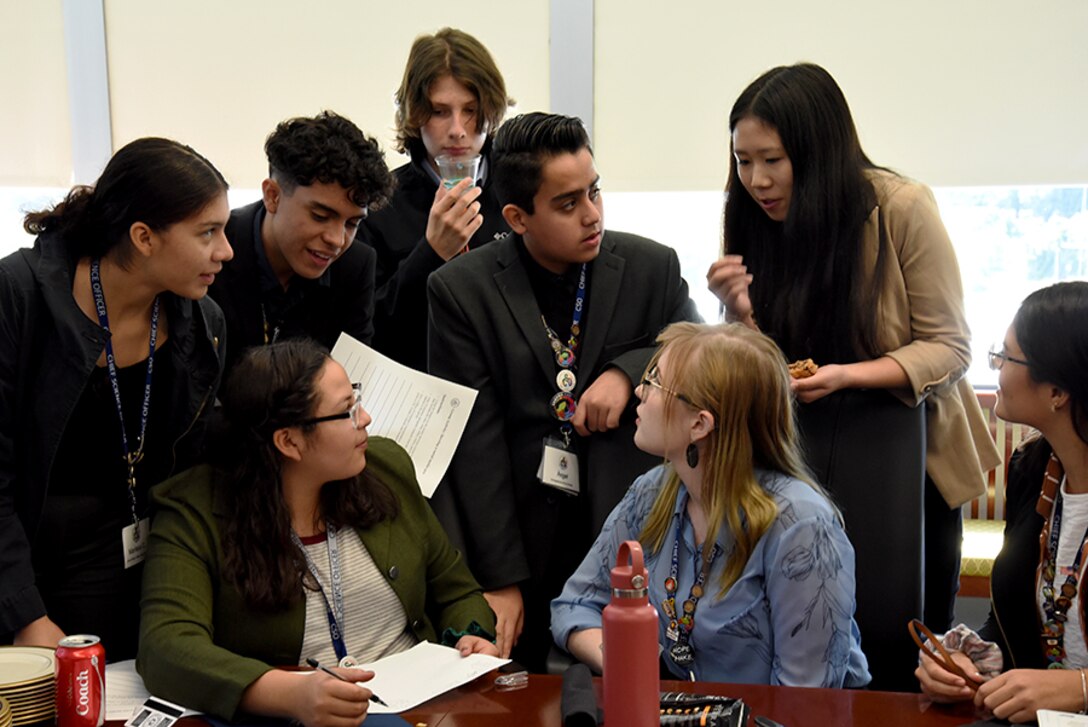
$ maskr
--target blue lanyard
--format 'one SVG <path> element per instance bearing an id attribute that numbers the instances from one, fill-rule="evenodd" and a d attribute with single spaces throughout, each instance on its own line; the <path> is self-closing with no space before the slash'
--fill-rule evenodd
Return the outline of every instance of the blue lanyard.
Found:
<path id="1" fill-rule="evenodd" d="M 108 373 L 121 427 L 122 455 L 128 469 L 128 486 L 133 522 L 138 524 L 138 519 L 135 493 L 136 487 L 135 466 L 143 457 L 146 428 L 148 423 L 154 358 L 156 346 L 160 306 L 160 299 L 156 296 L 152 309 L 149 350 L 143 400 L 141 410 L 141 421 L 137 447 L 135 451 L 130 450 L 124 419 L 117 369 L 112 344 L 112 334 L 106 339 L 106 359 Z M 100 326 L 111 334 L 100 276 L 100 259 L 96 258 L 91 261 L 90 270 L 90 282 Z"/>
<path id="2" fill-rule="evenodd" d="M 565 352 L 555 332 L 547 323 L 546 319 L 542 318 L 546 332 L 553 349 L 557 356 L 557 364 L 562 368 L 573 368 L 576 360 L 576 352 L 579 344 L 580 328 L 584 305 L 587 273 L 587 263 L 583 263 L 581 268 L 570 329 L 570 334 Z"/>
<path id="3" fill-rule="evenodd" d="M 577 404 L 572 393 L 577 382 L 574 372 L 577 365 L 577 356 L 586 289 L 587 263 L 582 263 L 570 329 L 570 335 L 566 345 L 562 343 L 554 330 L 549 326 L 545 317 L 541 314 L 541 319 L 551 347 L 555 355 L 555 360 L 559 370 L 556 381 L 560 390 L 551 398 L 549 405 L 554 416 L 561 422 L 560 431 L 566 444 L 569 446 L 572 428 L 569 422 L 574 417 Z"/>
<path id="4" fill-rule="evenodd" d="M 291 539 L 302 552 L 309 570 L 317 585 L 325 604 L 331 639 L 337 659 L 342 661 L 348 654 L 343 637 L 344 611 L 341 573 L 336 528 L 326 523 L 326 541 L 331 578 L 332 603 L 329 599 L 316 567 L 297 534 L 292 530 Z"/>
<path id="5" fill-rule="evenodd" d="M 705 590 L 705 581 L 711 566 L 722 550 L 718 543 L 714 544 L 709 558 L 703 559 L 701 550 L 699 553 L 696 580 L 680 610 L 677 609 L 675 596 L 678 588 L 678 558 L 679 544 L 682 538 L 682 525 L 688 497 L 686 493 L 681 496 L 671 560 L 670 573 L 664 584 L 666 595 L 662 603 L 663 611 L 670 620 L 669 631 L 676 634 L 675 644 L 668 650 L 674 662 L 694 675 L 691 669 L 694 662 L 694 656 L 690 641 L 694 626 L 696 607 Z"/>

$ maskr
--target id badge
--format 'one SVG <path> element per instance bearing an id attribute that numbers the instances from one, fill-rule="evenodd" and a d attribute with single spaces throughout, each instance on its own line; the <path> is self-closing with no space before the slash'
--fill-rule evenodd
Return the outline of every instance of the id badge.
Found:
<path id="1" fill-rule="evenodd" d="M 580 490 L 578 457 L 576 453 L 560 439 L 555 437 L 546 437 L 543 442 L 543 451 L 537 475 L 538 479 L 544 484 L 571 495 L 578 495 Z"/>
<path id="2" fill-rule="evenodd" d="M 149 538 L 149 518 L 142 518 L 135 524 L 130 524 L 122 529 L 122 540 L 124 560 L 124 568 L 129 568 L 142 562 L 146 557 Z"/>
<path id="3" fill-rule="evenodd" d="M 124 723 L 124 727 L 169 727 L 184 715 L 185 709 L 181 706 L 152 697 L 149 697 L 129 720 Z"/>

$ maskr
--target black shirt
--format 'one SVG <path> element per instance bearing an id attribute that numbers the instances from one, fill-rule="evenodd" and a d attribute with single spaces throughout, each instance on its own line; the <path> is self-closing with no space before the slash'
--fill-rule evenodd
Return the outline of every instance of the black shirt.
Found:
<path id="1" fill-rule="evenodd" d="M 33 561 L 37 586 L 45 602 L 48 616 L 66 633 L 90 633 L 100 637 L 111 662 L 136 656 L 142 565 L 124 569 L 121 530 L 133 522 L 116 404 L 106 367 L 94 370 L 65 428 L 51 475 L 43 516 L 33 546 Z M 135 468 L 137 512 L 140 517 L 147 516 L 147 491 L 171 472 L 172 446 L 169 435 L 169 393 L 172 389 L 171 340 L 167 339 L 156 352 L 143 457 Z M 130 450 L 138 446 L 147 360 L 117 370 L 126 430 Z"/>

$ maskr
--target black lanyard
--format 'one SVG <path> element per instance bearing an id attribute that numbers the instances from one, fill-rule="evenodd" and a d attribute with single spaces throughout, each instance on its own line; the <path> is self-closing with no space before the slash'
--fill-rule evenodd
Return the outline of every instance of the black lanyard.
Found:
<path id="1" fill-rule="evenodd" d="M 156 347 L 160 302 L 157 295 L 152 306 L 149 352 L 141 414 L 141 421 L 137 447 L 135 451 L 130 450 L 126 432 L 118 377 L 111 337 L 106 338 L 106 359 L 108 373 L 121 427 L 122 455 L 128 470 L 128 489 L 134 525 L 140 520 L 137 516 L 135 466 L 143 457 L 146 430 L 149 414 L 154 356 Z M 100 276 L 100 260 L 96 258 L 91 261 L 90 270 L 90 282 L 100 326 L 110 333 L 107 311 Z"/>

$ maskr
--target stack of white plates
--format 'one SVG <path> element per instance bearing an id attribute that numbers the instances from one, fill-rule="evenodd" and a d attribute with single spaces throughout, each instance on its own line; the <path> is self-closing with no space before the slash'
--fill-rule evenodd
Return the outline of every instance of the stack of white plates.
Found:
<path id="1" fill-rule="evenodd" d="M 10 703 L 4 698 L 0 696 L 0 727 L 12 727 L 13 721 Z"/>
<path id="2" fill-rule="evenodd" d="M 55 715 L 55 651 L 49 648 L 35 647 L 0 646 L 0 698 L 9 705 L 9 723 L 5 725 L 3 708 L 0 704 L 0 727 L 17 727 L 47 720 L 52 720 Z"/>

